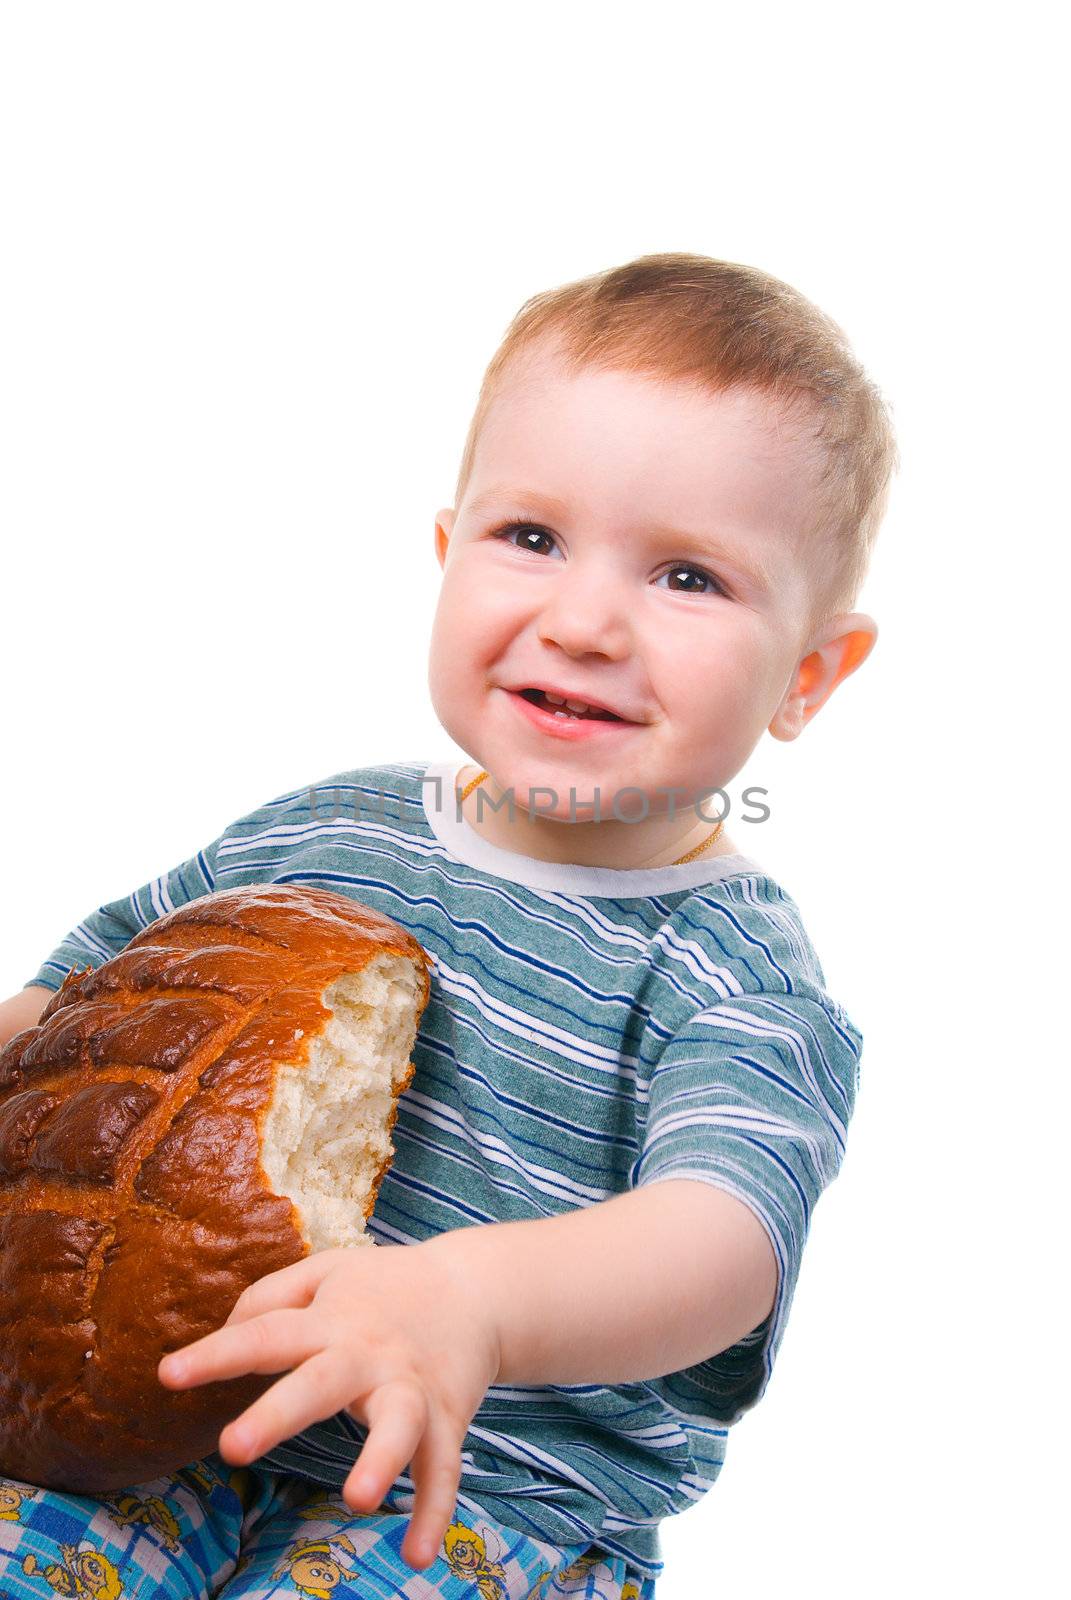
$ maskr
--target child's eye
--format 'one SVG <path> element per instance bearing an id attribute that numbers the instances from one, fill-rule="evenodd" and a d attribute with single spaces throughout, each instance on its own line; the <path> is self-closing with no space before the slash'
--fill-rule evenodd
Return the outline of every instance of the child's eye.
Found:
<path id="1" fill-rule="evenodd" d="M 692 586 L 683 590 L 674 588 L 673 592 L 682 592 L 694 594 L 704 594 L 708 592 L 713 592 L 728 598 L 728 593 L 718 580 L 701 568 L 688 564 L 677 563 L 670 567 L 662 576 L 671 577 L 676 577 L 682 574 L 688 574 L 698 578 L 710 586 L 710 590 L 698 590 Z"/>
<path id="2" fill-rule="evenodd" d="M 537 525 L 525 522 L 513 521 L 493 530 L 492 537 L 499 539 L 506 539 L 515 533 L 523 533 L 527 536 L 533 536 L 537 539 L 547 539 L 553 541 L 553 535 L 547 530 Z M 543 552 L 535 549 L 531 543 L 523 543 L 514 545 L 515 548 L 522 549 L 538 554 Z"/>

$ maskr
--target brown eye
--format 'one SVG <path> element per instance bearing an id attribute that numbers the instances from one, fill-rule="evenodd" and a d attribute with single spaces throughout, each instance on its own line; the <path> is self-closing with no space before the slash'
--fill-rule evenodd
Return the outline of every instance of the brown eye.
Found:
<path id="1" fill-rule="evenodd" d="M 533 540 L 545 539 L 553 542 L 553 535 L 547 530 L 537 525 L 525 522 L 513 521 L 495 530 L 493 534 L 493 538 L 507 540 L 513 543 L 512 534 L 519 533 L 525 536 L 520 542 L 514 543 L 514 548 L 525 550 L 534 554 L 545 553 L 534 546 Z"/>
<path id="2" fill-rule="evenodd" d="M 670 585 L 672 592 L 702 595 L 713 592 L 727 597 L 727 593 L 714 577 L 700 568 L 691 565 L 677 564 L 668 569 L 663 575 L 675 579 L 683 576 L 687 580 L 683 586 Z M 697 579 L 708 586 L 706 589 L 694 586 Z"/>

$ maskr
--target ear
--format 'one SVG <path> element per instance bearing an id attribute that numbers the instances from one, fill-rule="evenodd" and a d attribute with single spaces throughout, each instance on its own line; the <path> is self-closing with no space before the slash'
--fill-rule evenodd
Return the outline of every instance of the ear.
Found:
<path id="1" fill-rule="evenodd" d="M 828 699 L 839 684 L 862 664 L 876 643 L 878 630 L 875 620 L 863 613 L 841 614 L 827 622 L 806 655 L 799 662 L 790 687 L 769 726 L 770 733 L 780 740 L 791 741 L 799 735 L 805 725 Z"/>
<path id="2" fill-rule="evenodd" d="M 435 548 L 440 567 L 444 567 L 446 561 L 448 542 L 453 530 L 455 511 L 451 508 L 445 508 L 437 512 L 435 527 Z"/>

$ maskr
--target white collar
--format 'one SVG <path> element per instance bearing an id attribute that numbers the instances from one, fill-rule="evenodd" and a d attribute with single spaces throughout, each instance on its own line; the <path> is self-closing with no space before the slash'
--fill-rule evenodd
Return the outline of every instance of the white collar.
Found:
<path id="1" fill-rule="evenodd" d="M 765 875 L 763 868 L 753 859 L 738 853 L 647 869 L 619 869 L 548 862 L 503 849 L 486 841 L 460 812 L 458 777 L 466 762 L 453 760 L 428 762 L 421 780 L 423 807 L 430 829 L 454 858 L 486 873 L 534 888 L 597 897 L 628 899 L 677 892 L 742 874 Z"/>

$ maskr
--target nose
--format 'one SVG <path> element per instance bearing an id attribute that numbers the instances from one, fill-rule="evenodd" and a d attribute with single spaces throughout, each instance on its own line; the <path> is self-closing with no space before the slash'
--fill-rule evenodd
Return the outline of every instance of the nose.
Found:
<path id="1" fill-rule="evenodd" d="M 619 659 L 627 653 L 629 644 L 627 597 L 624 584 L 614 578 L 605 563 L 574 561 L 561 564 L 564 570 L 556 574 L 539 616 L 537 631 L 541 642 L 558 646 L 570 655 L 578 656 L 593 652 Z"/>

